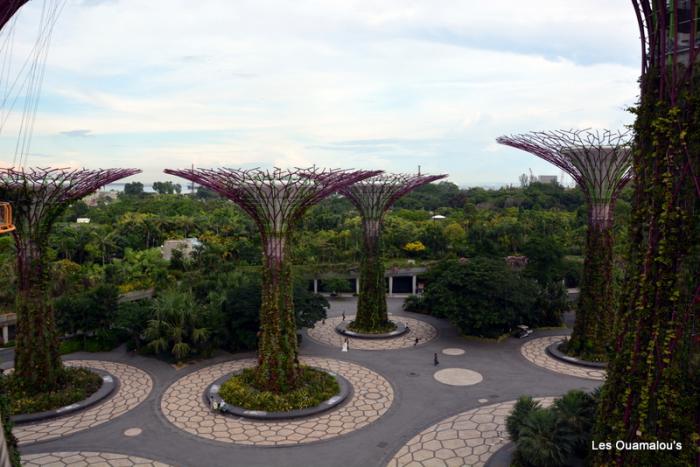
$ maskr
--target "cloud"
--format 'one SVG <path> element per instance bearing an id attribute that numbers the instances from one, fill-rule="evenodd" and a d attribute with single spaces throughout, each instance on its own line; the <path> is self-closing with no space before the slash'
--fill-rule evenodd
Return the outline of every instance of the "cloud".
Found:
<path id="1" fill-rule="evenodd" d="M 74 130 L 64 131 L 60 132 L 60 134 L 65 136 L 72 137 L 77 137 L 82 138 L 92 136 L 92 131 L 88 129 L 78 129 Z"/>

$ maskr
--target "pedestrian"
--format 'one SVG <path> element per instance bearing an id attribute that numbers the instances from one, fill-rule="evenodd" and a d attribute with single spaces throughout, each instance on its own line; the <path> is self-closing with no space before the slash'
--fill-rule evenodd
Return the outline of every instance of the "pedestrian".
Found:
<path id="1" fill-rule="evenodd" d="M 344 322 L 346 318 L 345 312 L 342 312 L 342 321 Z"/>
<path id="2" fill-rule="evenodd" d="M 434 366 L 438 366 L 439 364 L 438 358 L 438 354 L 436 353 L 434 353 Z"/>
<path id="3" fill-rule="evenodd" d="M 348 352 L 349 344 L 349 342 L 347 338 L 346 338 L 343 343 L 342 346 L 342 352 Z"/>
<path id="4" fill-rule="evenodd" d="M 414 346 L 416 346 L 419 342 L 419 338 L 417 337 L 416 337 L 414 342 Z"/>

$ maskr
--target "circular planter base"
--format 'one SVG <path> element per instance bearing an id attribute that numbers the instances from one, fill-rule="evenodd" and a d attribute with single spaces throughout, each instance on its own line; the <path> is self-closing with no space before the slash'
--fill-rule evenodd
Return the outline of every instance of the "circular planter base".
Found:
<path id="1" fill-rule="evenodd" d="M 206 388 L 204 395 L 204 400 L 210 406 L 212 410 L 238 417 L 261 420 L 281 420 L 301 418 L 313 416 L 332 409 L 343 403 L 352 394 L 352 386 L 347 380 L 338 374 L 321 368 L 314 369 L 325 372 L 336 378 L 340 388 L 339 393 L 316 406 L 304 409 L 300 409 L 282 412 L 271 412 L 256 410 L 250 410 L 226 403 L 219 395 L 219 391 L 222 384 L 238 372 L 230 373 L 219 378 Z"/>
<path id="2" fill-rule="evenodd" d="M 558 347 L 564 342 L 562 341 L 551 343 L 546 349 L 547 354 L 556 359 L 564 362 L 573 364 L 588 368 L 603 369 L 607 369 L 607 363 L 603 362 L 596 362 L 584 360 L 564 354 Z"/>
<path id="3" fill-rule="evenodd" d="M 496 451 L 488 460 L 485 465 L 485 467 L 510 467 L 512 463 L 512 459 L 515 452 L 516 447 L 513 442 L 509 442 Z"/>
<path id="4" fill-rule="evenodd" d="M 403 323 L 398 321 L 393 321 L 397 328 L 391 332 L 378 334 L 370 333 L 362 333 L 353 331 L 348 328 L 350 321 L 343 321 L 335 327 L 336 332 L 344 336 L 363 339 L 385 339 L 398 337 L 406 333 L 411 329 Z"/>
<path id="5" fill-rule="evenodd" d="M 30 423 L 53 418 L 60 417 L 85 409 L 98 403 L 110 396 L 118 386 L 118 379 L 113 375 L 104 370 L 89 368 L 89 370 L 101 376 L 103 381 L 99 389 L 86 399 L 77 402 L 64 407 L 48 411 L 26 414 L 11 415 L 10 419 L 16 424 Z"/>

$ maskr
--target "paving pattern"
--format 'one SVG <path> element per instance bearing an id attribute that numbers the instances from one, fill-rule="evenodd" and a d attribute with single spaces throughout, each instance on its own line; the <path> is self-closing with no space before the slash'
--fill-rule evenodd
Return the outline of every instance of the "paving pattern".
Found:
<path id="1" fill-rule="evenodd" d="M 509 441 L 505 421 L 516 401 L 509 401 L 470 410 L 443 420 L 418 434 L 399 450 L 389 462 L 387 467 L 409 466 L 413 467 L 466 466 L 482 466 L 499 449 Z M 555 398 L 540 398 L 539 400 L 543 406 L 549 406 Z"/>
<path id="2" fill-rule="evenodd" d="M 380 418 L 390 407 L 394 397 L 392 388 L 388 381 L 378 374 L 357 364 L 326 358 L 309 357 L 301 359 L 304 364 L 326 369 L 338 373 L 351 383 L 354 392 L 348 402 L 335 409 L 315 417 L 275 422 L 253 420 L 213 413 L 203 401 L 204 390 L 221 376 L 256 364 L 253 359 L 237 360 L 214 365 L 194 372 L 173 383 L 165 392 L 161 401 L 161 410 L 169 421 L 179 428 L 197 436 L 221 442 L 263 446 L 301 444 L 332 438 L 361 428 Z"/>
<path id="3" fill-rule="evenodd" d="M 445 368 L 434 373 L 433 377 L 439 382 L 447 385 L 460 386 L 468 386 L 477 384 L 483 382 L 483 376 L 479 373 L 472 370 L 460 368 Z"/>
<path id="4" fill-rule="evenodd" d="M 122 454 L 94 452 L 54 452 L 52 453 L 34 454 L 22 456 L 22 465 L 26 467 L 85 467 L 89 466 L 112 467 L 130 467 L 134 466 L 145 467 L 170 467 L 169 464 L 163 463 L 148 459 Z"/>
<path id="5" fill-rule="evenodd" d="M 353 349 L 366 350 L 386 350 L 413 347 L 417 337 L 419 340 L 418 345 L 423 344 L 433 339 L 437 336 L 437 331 L 433 326 L 425 322 L 403 316 L 393 316 L 390 314 L 388 318 L 398 320 L 406 324 L 410 331 L 398 337 L 383 339 L 367 339 L 349 338 L 349 347 L 352 352 Z M 317 341 L 337 348 L 341 348 L 346 337 L 341 335 L 336 332 L 335 327 L 342 322 L 342 317 L 334 317 L 325 319 L 325 323 L 320 321 L 316 323 L 314 328 L 307 329 L 308 336 Z M 355 316 L 347 316 L 345 321 L 352 321 Z"/>
<path id="6" fill-rule="evenodd" d="M 553 343 L 563 340 L 564 336 L 550 336 L 540 338 L 532 339 L 521 346 L 521 354 L 528 360 L 536 365 L 558 373 L 584 378 L 596 380 L 605 380 L 606 374 L 605 370 L 590 368 L 567 363 L 552 357 L 546 352 L 546 348 Z"/>
<path id="7" fill-rule="evenodd" d="M 116 376 L 119 381 L 119 387 L 113 395 L 103 402 L 84 410 L 65 417 L 49 419 L 35 424 L 28 424 L 16 425 L 13 431 L 20 444 L 25 444 L 62 437 L 102 424 L 121 415 L 137 406 L 148 396 L 153 386 L 151 378 L 147 373 L 135 367 L 120 363 L 92 360 L 73 360 L 64 362 L 68 366 L 86 367 L 104 370 Z"/>

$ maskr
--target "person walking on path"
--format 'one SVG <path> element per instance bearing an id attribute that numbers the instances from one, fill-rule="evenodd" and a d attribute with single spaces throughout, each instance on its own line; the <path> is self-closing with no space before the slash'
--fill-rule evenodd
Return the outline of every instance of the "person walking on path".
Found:
<path id="1" fill-rule="evenodd" d="M 434 353 L 434 366 L 438 366 L 439 364 L 438 358 L 438 354 L 436 353 Z"/>
<path id="2" fill-rule="evenodd" d="M 349 348 L 349 342 L 348 338 L 345 338 L 345 339 L 342 346 L 342 352 L 348 352 Z"/>

